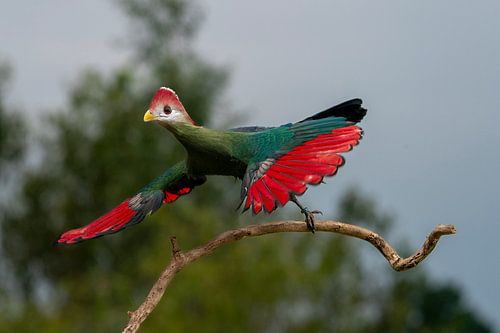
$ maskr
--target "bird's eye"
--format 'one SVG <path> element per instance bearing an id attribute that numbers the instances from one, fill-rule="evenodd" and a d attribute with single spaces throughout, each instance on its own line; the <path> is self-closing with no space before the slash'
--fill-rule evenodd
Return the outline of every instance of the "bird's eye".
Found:
<path id="1" fill-rule="evenodd" d="M 165 105 L 163 109 L 163 112 L 167 115 L 171 113 L 172 111 L 171 107 L 167 105 Z"/>

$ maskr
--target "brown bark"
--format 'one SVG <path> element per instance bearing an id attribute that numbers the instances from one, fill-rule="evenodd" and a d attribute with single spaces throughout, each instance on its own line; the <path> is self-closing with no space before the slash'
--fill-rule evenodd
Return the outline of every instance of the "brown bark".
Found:
<path id="1" fill-rule="evenodd" d="M 304 222 L 294 221 L 280 221 L 244 227 L 224 232 L 208 243 L 184 253 L 179 248 L 175 237 L 171 237 L 172 249 L 172 259 L 152 288 L 144 301 L 136 311 L 129 313 L 129 321 L 122 333 L 129 333 L 137 332 L 143 322 L 155 308 L 161 299 L 166 289 L 176 273 L 190 263 L 212 252 L 219 247 L 225 244 L 237 241 L 243 238 L 283 232 L 309 232 Z M 401 258 L 388 242 L 377 234 L 365 228 L 349 224 L 333 221 L 316 221 L 315 226 L 317 231 L 337 233 L 365 240 L 372 244 L 386 259 L 394 270 L 403 271 L 413 268 L 426 258 L 434 249 L 441 236 L 455 234 L 456 228 L 452 225 L 437 225 L 428 236 L 420 249 L 408 258 Z"/>

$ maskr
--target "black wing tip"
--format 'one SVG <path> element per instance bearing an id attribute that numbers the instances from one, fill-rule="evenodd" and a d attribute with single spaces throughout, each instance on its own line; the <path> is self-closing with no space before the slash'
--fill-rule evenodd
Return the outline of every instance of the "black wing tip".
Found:
<path id="1" fill-rule="evenodd" d="M 344 117 L 347 121 L 351 121 L 356 123 L 361 121 L 367 113 L 367 109 L 362 107 L 362 99 L 358 98 L 355 98 L 342 103 L 335 106 L 327 110 L 332 116 L 339 117 Z"/>
<path id="2" fill-rule="evenodd" d="M 363 101 L 359 98 L 355 98 L 350 100 L 349 100 L 318 113 L 301 121 L 302 122 L 310 120 L 316 120 L 331 117 L 342 117 L 351 122 L 356 123 L 360 122 L 363 119 L 367 112 L 367 109 L 363 108 L 362 105 Z"/>

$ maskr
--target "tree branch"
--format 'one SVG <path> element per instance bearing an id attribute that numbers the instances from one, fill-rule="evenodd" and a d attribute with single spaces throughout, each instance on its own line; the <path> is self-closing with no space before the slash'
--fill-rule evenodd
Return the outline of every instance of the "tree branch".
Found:
<path id="1" fill-rule="evenodd" d="M 171 237 L 172 251 L 172 259 L 157 281 L 153 286 L 145 300 L 135 312 L 129 312 L 129 321 L 122 333 L 132 333 L 137 331 L 142 323 L 156 307 L 175 274 L 187 265 L 201 257 L 211 254 L 214 250 L 225 244 L 234 242 L 244 238 L 284 232 L 309 232 L 304 222 L 294 221 L 280 221 L 244 227 L 224 232 L 208 243 L 184 253 L 180 250 L 175 237 Z M 426 258 L 434 249 L 441 236 L 457 233 L 454 225 L 437 225 L 428 236 L 420 249 L 408 258 L 401 258 L 388 242 L 376 233 L 365 228 L 354 225 L 333 221 L 316 221 L 315 226 L 317 231 L 332 232 L 362 239 L 367 241 L 377 248 L 395 271 L 403 271 L 413 268 Z"/>

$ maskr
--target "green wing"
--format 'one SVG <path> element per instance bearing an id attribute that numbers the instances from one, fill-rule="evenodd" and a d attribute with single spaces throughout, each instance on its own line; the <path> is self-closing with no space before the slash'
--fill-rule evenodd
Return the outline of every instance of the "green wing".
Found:
<path id="1" fill-rule="evenodd" d="M 146 217 L 154 212 L 158 209 L 165 203 L 169 203 L 174 201 L 181 196 L 187 194 L 196 186 L 203 184 L 206 179 L 204 176 L 195 176 L 188 173 L 185 162 L 180 162 L 166 171 L 143 188 L 136 194 L 132 197 L 125 200 L 109 212 L 83 227 L 67 231 L 58 238 L 57 244 L 72 244 L 105 235 L 115 233 L 133 225 L 140 223 Z"/>
<path id="2" fill-rule="evenodd" d="M 256 214 L 263 210 L 270 212 L 288 202 L 291 194 L 300 195 L 306 191 L 307 185 L 315 185 L 321 183 L 324 176 L 333 176 L 344 163 L 343 157 L 338 154 L 351 150 L 353 146 L 357 145 L 362 136 L 362 130 L 354 124 L 360 121 L 366 113 L 366 109 L 361 107 L 362 101 L 358 99 L 354 99 L 333 107 L 296 123 L 285 125 L 254 134 L 255 138 L 256 152 L 249 164 L 243 179 L 241 191 L 241 204 L 245 203 L 244 210 L 252 208 L 252 212 Z"/>

